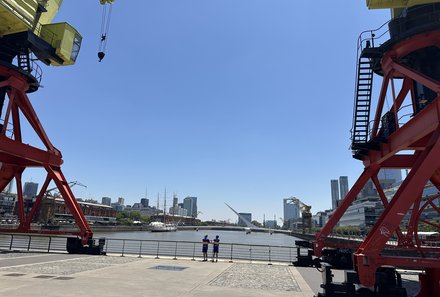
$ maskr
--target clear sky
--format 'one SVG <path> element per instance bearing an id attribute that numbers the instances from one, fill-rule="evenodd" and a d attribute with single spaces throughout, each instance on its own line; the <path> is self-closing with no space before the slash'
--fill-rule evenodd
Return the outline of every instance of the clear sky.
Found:
<path id="1" fill-rule="evenodd" d="M 282 217 L 282 199 L 294 195 L 312 206 L 312 212 L 331 208 L 330 180 L 347 174 L 350 187 L 363 169 L 361 162 L 353 159 L 349 149 L 353 102 L 357 39 L 361 31 L 377 28 L 389 18 L 389 10 L 368 11 L 364 1 L 220 0 L 117 0 L 114 4 L 105 60 L 99 63 L 97 57 L 101 20 L 101 6 L 96 1 L 64 1 L 55 21 L 66 21 L 76 27 L 83 37 L 83 44 L 76 65 L 67 67 L 44 67 L 43 88 L 29 96 L 53 144 L 62 151 L 64 160 L 63 171 L 69 181 L 80 181 L 88 188 L 74 188 L 77 197 L 98 199 L 107 195 L 114 201 L 123 196 L 127 204 L 138 202 L 146 193 L 154 206 L 159 192 L 163 205 L 163 191 L 167 188 L 169 205 L 174 191 L 181 200 L 187 196 L 197 196 L 201 219 L 230 219 L 235 222 L 236 217 L 223 203 L 227 203 L 240 212 L 251 212 L 254 219 Z M 41 172 L 29 169 L 24 176 L 25 181 L 33 180 L 42 184 Z M 34 139 L 28 134 L 29 144 Z"/>

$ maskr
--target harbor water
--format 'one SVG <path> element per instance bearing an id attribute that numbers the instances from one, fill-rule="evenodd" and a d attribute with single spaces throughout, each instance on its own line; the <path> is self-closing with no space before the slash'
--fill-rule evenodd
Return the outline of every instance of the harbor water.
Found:
<path id="1" fill-rule="evenodd" d="M 243 231 L 204 230 L 197 231 L 191 230 L 181 230 L 174 232 L 159 232 L 137 231 L 115 232 L 94 232 L 94 238 L 104 237 L 110 239 L 122 239 L 145 240 L 174 241 L 184 241 L 197 242 L 201 241 L 206 234 L 210 240 L 214 239 L 216 235 L 219 235 L 222 244 L 242 244 L 259 245 L 282 246 L 291 247 L 295 246 L 295 242 L 298 238 L 285 234 L 254 232 L 247 234 Z"/>

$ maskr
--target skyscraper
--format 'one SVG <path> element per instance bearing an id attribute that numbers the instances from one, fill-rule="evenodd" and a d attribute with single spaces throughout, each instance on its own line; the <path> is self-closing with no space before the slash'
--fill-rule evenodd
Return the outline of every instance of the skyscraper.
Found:
<path id="1" fill-rule="evenodd" d="M 25 182 L 24 186 L 23 195 L 25 199 L 31 199 L 37 196 L 38 187 L 38 183 L 29 182 Z"/>
<path id="2" fill-rule="evenodd" d="M 143 207 L 145 208 L 149 206 L 149 199 L 145 198 L 141 198 L 140 203 L 142 206 Z"/>
<path id="3" fill-rule="evenodd" d="M 173 197 L 173 207 L 177 207 L 178 205 L 178 198 L 176 194 L 174 194 Z"/>
<path id="4" fill-rule="evenodd" d="M 101 204 L 110 206 L 111 204 L 111 198 L 109 197 L 102 197 Z"/>
<path id="5" fill-rule="evenodd" d="M 196 218 L 197 216 L 197 197 L 185 197 L 183 201 L 184 206 L 183 208 L 187 210 L 188 216 L 190 216 Z"/>
<path id="6" fill-rule="evenodd" d="M 348 176 L 340 176 L 339 179 L 340 195 L 340 199 L 343 199 L 345 197 L 349 190 L 348 181 Z"/>
<path id="7" fill-rule="evenodd" d="M 126 205 L 124 204 L 125 200 L 123 197 L 119 197 L 118 200 L 118 204 L 121 205 Z"/>
<path id="8" fill-rule="evenodd" d="M 389 188 L 394 184 L 402 181 L 402 171 L 399 169 L 381 169 L 378 174 L 378 178 L 381 184 L 384 189 Z"/>
<path id="9" fill-rule="evenodd" d="M 338 180 L 334 179 L 335 180 L 331 180 L 331 191 L 332 205 L 332 209 L 334 209 L 337 207 L 339 199 L 339 184 Z"/>

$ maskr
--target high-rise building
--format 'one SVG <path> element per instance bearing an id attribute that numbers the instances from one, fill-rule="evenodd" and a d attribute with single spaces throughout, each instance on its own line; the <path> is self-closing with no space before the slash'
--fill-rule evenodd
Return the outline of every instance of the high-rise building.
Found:
<path id="1" fill-rule="evenodd" d="M 30 182 L 25 182 L 24 186 L 23 195 L 25 199 L 32 199 L 37 196 L 38 187 L 38 183 Z"/>
<path id="2" fill-rule="evenodd" d="M 240 226 L 246 227 L 249 225 L 244 221 L 247 220 L 248 222 L 252 222 L 252 214 L 250 213 L 239 213 L 239 217 L 238 224 Z M 244 218 L 245 220 L 242 219 Z"/>
<path id="3" fill-rule="evenodd" d="M 331 181 L 331 189 L 332 207 L 333 209 L 337 208 L 339 199 L 339 184 L 338 180 L 334 179 L 332 180 Z"/>
<path id="4" fill-rule="evenodd" d="M 187 210 L 178 206 L 174 207 L 170 207 L 169 209 L 169 213 L 172 215 L 181 216 L 187 216 Z"/>
<path id="5" fill-rule="evenodd" d="M 299 219 L 300 215 L 300 210 L 299 206 L 294 204 L 292 200 L 288 198 L 286 198 L 284 199 L 283 200 L 284 219 L 284 223 L 295 220 Z"/>
<path id="6" fill-rule="evenodd" d="M 118 200 L 118 204 L 121 205 L 126 205 L 124 204 L 125 200 L 123 197 L 119 197 Z"/>
<path id="7" fill-rule="evenodd" d="M 145 208 L 148 207 L 149 207 L 149 199 L 145 198 L 141 198 L 140 202 L 141 206 Z"/>
<path id="8" fill-rule="evenodd" d="M 348 176 L 340 176 L 339 179 L 340 195 L 340 199 L 343 199 L 345 197 L 349 190 L 348 181 Z"/>
<path id="9" fill-rule="evenodd" d="M 111 198 L 109 197 L 102 197 L 101 202 L 102 205 L 106 205 L 110 206 L 111 204 Z"/>
<path id="10" fill-rule="evenodd" d="M 178 203 L 178 198 L 176 194 L 174 194 L 173 197 L 173 207 L 177 207 Z"/>
<path id="11" fill-rule="evenodd" d="M 197 197 L 185 197 L 183 201 L 184 206 L 183 208 L 187 210 L 187 215 L 196 218 L 197 216 Z"/>
<path id="12" fill-rule="evenodd" d="M 384 189 L 390 188 L 392 185 L 402 181 L 402 171 L 399 169 L 381 169 L 377 175 L 379 180 L 381 184 Z"/>

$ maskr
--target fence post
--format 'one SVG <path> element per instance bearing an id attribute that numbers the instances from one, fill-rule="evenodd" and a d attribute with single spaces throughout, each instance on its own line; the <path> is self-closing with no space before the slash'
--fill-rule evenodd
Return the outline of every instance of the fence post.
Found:
<path id="1" fill-rule="evenodd" d="M 233 261 L 233 244 L 231 244 L 230 256 L 230 260 L 229 263 L 232 263 Z"/>
<path id="2" fill-rule="evenodd" d="M 123 243 L 122 252 L 121 257 L 124 257 L 125 245 L 125 240 L 124 238 Z"/>
<path id="3" fill-rule="evenodd" d="M 177 260 L 177 247 L 178 243 L 176 240 L 175 249 L 175 254 L 173 260 Z"/>
<path id="4" fill-rule="evenodd" d="M 195 261 L 195 253 L 196 243 L 194 242 L 193 250 L 193 254 L 192 261 Z"/>
<path id="5" fill-rule="evenodd" d="M 49 253 L 50 252 L 51 242 L 52 237 L 50 235 L 49 239 L 48 248 L 47 252 Z"/>
<path id="6" fill-rule="evenodd" d="M 29 238 L 27 250 L 28 252 L 30 250 L 31 240 L 32 236 L 31 238 L 31 235 L 29 235 Z"/>
<path id="7" fill-rule="evenodd" d="M 271 260 L 271 248 L 269 245 L 269 261 L 268 265 L 272 265 Z"/>
<path id="8" fill-rule="evenodd" d="M 157 250 L 156 259 L 159 259 L 159 249 L 160 243 L 158 240 L 157 245 Z"/>
<path id="9" fill-rule="evenodd" d="M 249 246 L 250 259 L 250 263 L 252 263 L 252 246 Z"/>
<path id="10" fill-rule="evenodd" d="M 289 258 L 289 266 L 293 266 L 292 255 L 292 247 L 290 247 L 289 250 L 290 253 Z"/>
<path id="11" fill-rule="evenodd" d="M 11 236 L 11 240 L 9 250 L 12 250 L 13 242 L 14 235 L 12 233 Z"/>
<path id="12" fill-rule="evenodd" d="M 141 239 L 140 244 L 139 253 L 138 258 L 139 258 L 143 257 L 141 255 L 142 245 L 142 241 Z"/>

